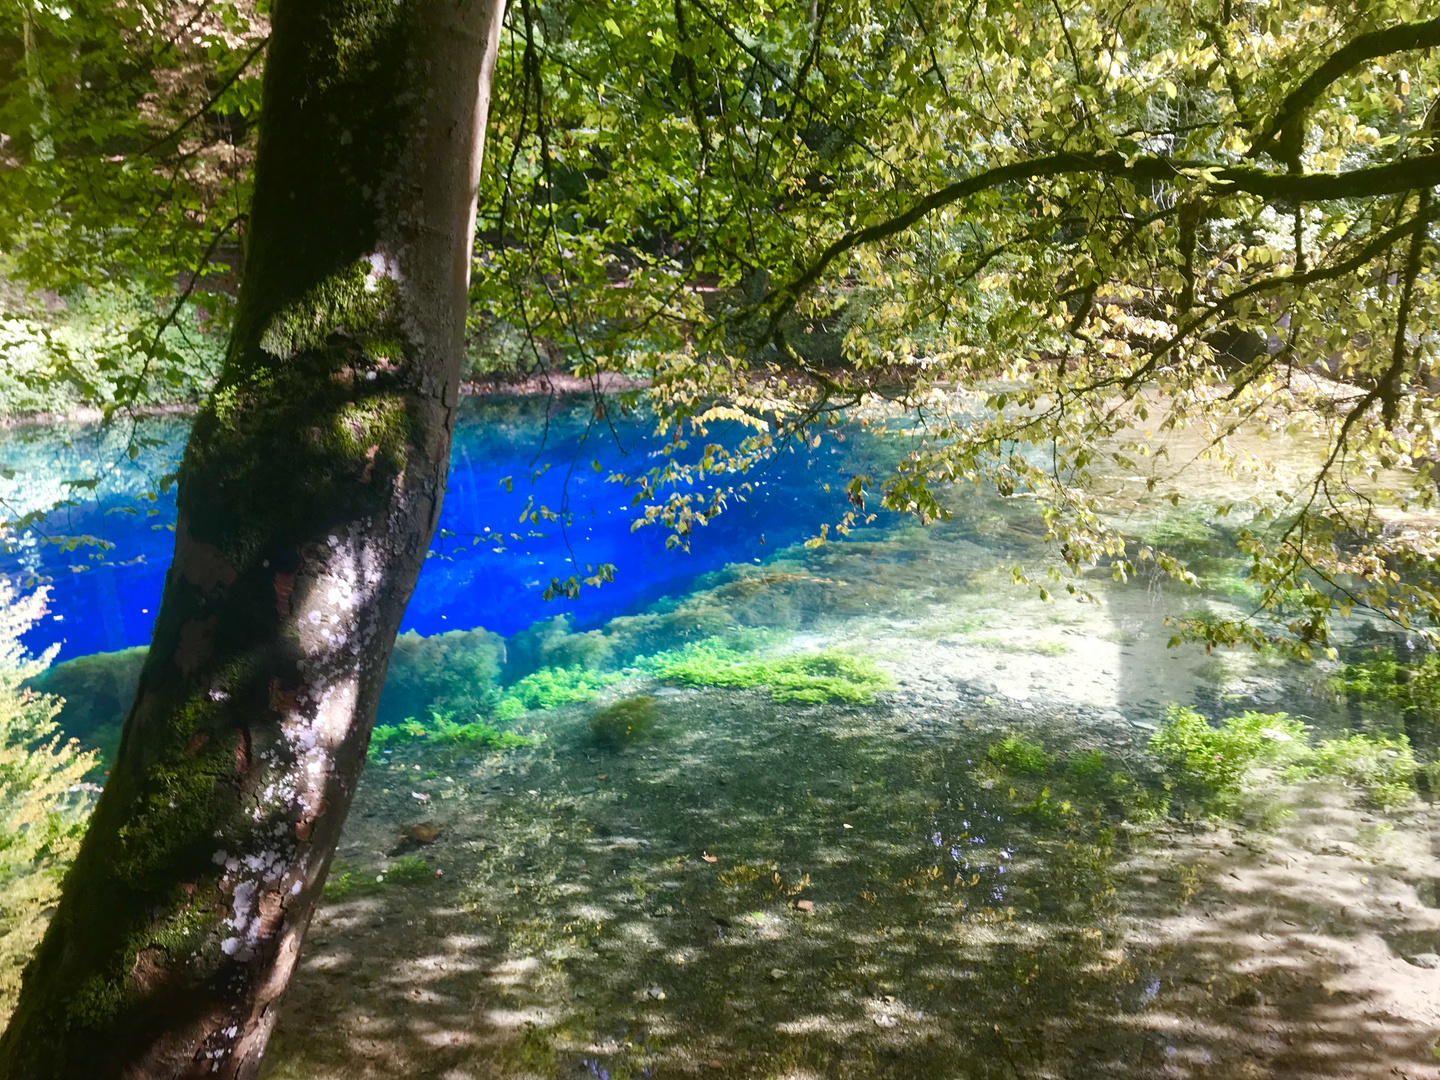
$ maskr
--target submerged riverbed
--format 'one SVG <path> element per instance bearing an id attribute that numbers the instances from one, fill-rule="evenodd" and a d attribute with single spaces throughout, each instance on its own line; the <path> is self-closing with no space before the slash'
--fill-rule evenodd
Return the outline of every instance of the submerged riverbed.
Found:
<path id="1" fill-rule="evenodd" d="M 783 552 L 759 567 L 730 567 L 662 609 L 669 626 L 703 623 L 707 640 L 769 627 L 748 657 L 848 657 L 872 663 L 889 682 L 862 701 L 782 701 L 775 686 L 698 685 L 695 665 L 636 662 L 592 700 L 528 712 L 517 726 L 541 743 L 489 754 L 410 742 L 378 754 L 361 787 L 332 880 L 272 1049 L 268 1077 L 790 1077 L 1440 1077 L 1440 918 L 1434 808 L 1414 798 L 1384 810 L 1355 778 L 1255 769 L 1235 803 L 1210 814 L 1184 796 L 1152 745 L 1174 701 L 1221 716 L 1285 710 L 1313 728 L 1301 740 L 1396 728 L 1398 716 L 1336 695 L 1336 667 L 1167 647 L 1163 614 L 1210 599 L 1156 585 L 1101 586 L 1106 605 L 1042 604 L 1010 583 L 1010 560 L 1037 553 L 1025 515 L 979 502 L 962 522 L 926 531 L 900 526 L 867 540 Z M 605 737 L 615 703 L 653 700 L 652 722 L 628 742 Z M 618 643 L 637 628 L 621 619 L 601 632 Z"/>
<path id="2" fill-rule="evenodd" d="M 1154 576 L 1120 585 L 1098 570 L 1087 581 L 1104 603 L 1041 602 L 1011 574 L 1044 569 L 1043 525 L 1027 501 L 956 492 L 954 521 L 928 528 L 890 519 L 818 548 L 799 544 L 831 510 L 823 483 L 894 449 L 860 439 L 787 459 L 759 479 L 773 486 L 719 519 L 687 555 L 665 554 L 660 532 L 629 533 L 627 499 L 586 464 L 575 519 L 591 529 L 581 560 L 616 562 L 618 581 L 568 609 L 538 602 L 539 564 L 564 552 L 563 537 L 529 537 L 512 553 L 430 561 L 392 668 L 368 767 L 269 1055 L 268 1080 L 704 1077 L 785 1078 L 1440 1078 L 1440 819 L 1403 767 L 1404 709 L 1392 691 L 1394 636 L 1361 620 L 1347 627 L 1340 663 L 1170 647 L 1165 617 L 1199 607 L 1240 615 L 1253 600 L 1240 567 L 1199 517 L 1139 516 L 1135 527 L 1195 557 L 1202 589 Z M 526 404 L 470 416 L 445 514 L 456 533 L 515 518 L 531 491 L 498 482 L 522 471 L 544 416 Z M 112 738 L 134 652 L 67 664 L 73 715 Z M 139 643 L 145 575 L 163 572 L 166 521 L 93 511 L 159 538 L 132 580 L 115 566 L 123 645 Z M 98 640 L 90 571 L 56 576 L 67 649 Z M 574 460 L 583 415 L 557 425 L 553 451 Z M 1221 757 L 1249 753 L 1237 784 L 1219 785 Z M 17 556 L 54 575 L 54 553 L 33 544 Z M 1179 705 L 1211 718 L 1186 736 Z M 105 676 L 114 704 L 89 709 Z M 649 452 L 634 419 L 632 456 Z"/>

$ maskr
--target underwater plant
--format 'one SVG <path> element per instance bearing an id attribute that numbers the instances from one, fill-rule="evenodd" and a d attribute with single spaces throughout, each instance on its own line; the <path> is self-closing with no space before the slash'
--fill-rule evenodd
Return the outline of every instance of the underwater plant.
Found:
<path id="1" fill-rule="evenodd" d="M 1171 704 L 1162 727 L 1149 741 L 1150 749 L 1166 767 L 1171 785 L 1204 803 L 1213 812 L 1232 807 L 1252 769 L 1264 765 L 1293 764 L 1309 754 L 1304 724 L 1283 712 L 1268 714 L 1246 711 L 1241 716 L 1225 718 L 1216 727 L 1194 709 Z"/>
<path id="2" fill-rule="evenodd" d="M 872 661 L 831 650 L 765 659 L 747 658 L 717 637 L 652 657 L 647 667 L 661 681 L 682 686 L 710 686 L 742 689 L 768 687 L 773 700 L 782 703 L 815 703 L 841 701 L 862 704 L 872 701 L 874 693 L 892 685 L 888 677 Z"/>
<path id="3" fill-rule="evenodd" d="M 423 637 L 413 631 L 397 636 L 377 714 L 379 723 L 392 725 L 422 709 L 430 708 L 461 715 L 492 716 L 500 700 L 500 673 L 506 653 L 506 639 L 478 627 Z"/>
<path id="4" fill-rule="evenodd" d="M 432 710 L 428 725 L 411 717 L 395 725 L 377 725 L 373 730 L 366 758 L 372 762 L 380 761 L 387 750 L 408 745 L 423 745 L 434 748 L 471 749 L 510 749 L 515 747 L 536 745 L 540 740 L 540 736 L 524 736 L 511 732 L 498 730 L 483 720 L 457 724 L 450 714 Z"/>
<path id="5" fill-rule="evenodd" d="M 1356 733 L 1346 737 L 1322 741 L 1296 771 L 1298 775 L 1320 775 L 1337 777 L 1350 785 L 1364 790 L 1369 800 L 1382 810 L 1390 811 L 1408 804 L 1414 796 L 1418 766 L 1407 738 L 1402 734 L 1395 739 Z"/>
<path id="6" fill-rule="evenodd" d="M 140 646 L 118 651 L 81 656 L 49 667 L 26 680 L 25 686 L 41 694 L 53 695 L 65 701 L 64 726 L 67 735 L 79 739 L 84 746 L 100 750 L 98 761 L 111 761 L 118 746 L 123 722 L 133 700 L 149 647 Z M 98 762 L 91 779 L 99 779 Z"/>
<path id="7" fill-rule="evenodd" d="M 414 885 L 432 881 L 435 876 L 435 870 L 420 856 L 408 855 L 393 859 L 383 873 L 384 883 Z"/>
<path id="8" fill-rule="evenodd" d="M 589 722 L 590 738 L 598 745 L 609 750 L 621 750 L 652 735 L 659 714 L 655 697 L 647 695 L 638 695 L 605 707 L 596 712 Z"/>
<path id="9" fill-rule="evenodd" d="M 1044 750 L 1043 746 L 1018 735 L 1010 735 L 988 748 L 987 755 L 990 760 L 1001 767 L 1015 772 L 1033 774 L 1043 773 L 1050 765 L 1053 759 L 1051 755 Z"/>
<path id="10" fill-rule="evenodd" d="M 500 719 L 509 719 L 521 712 L 529 710 L 550 710 L 562 705 L 590 700 L 606 687 L 620 680 L 623 676 L 617 673 L 596 671 L 579 667 L 561 668 L 543 668 L 524 677 L 505 691 L 497 714 Z"/>

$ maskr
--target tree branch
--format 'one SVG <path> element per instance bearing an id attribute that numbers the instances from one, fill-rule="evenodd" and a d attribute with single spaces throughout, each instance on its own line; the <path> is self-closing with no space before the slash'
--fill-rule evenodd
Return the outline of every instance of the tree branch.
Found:
<path id="1" fill-rule="evenodd" d="M 1206 172 L 1227 192 L 1251 193 L 1269 201 L 1281 199 L 1297 202 L 1323 201 L 1391 194 L 1440 184 L 1440 152 L 1341 173 L 1277 173 L 1248 166 L 1235 166 L 1160 157 L 1129 158 L 1114 152 L 1098 154 L 1060 153 L 999 166 L 971 176 L 929 194 L 898 215 L 859 230 L 852 230 L 834 241 L 797 278 L 766 296 L 761 304 L 776 303 L 771 315 L 771 327 L 793 309 L 800 296 L 817 283 L 828 266 L 850 249 L 889 238 L 908 229 L 933 211 L 1006 184 L 1072 173 L 1088 173 L 1129 180 L 1172 182 Z"/>
<path id="2" fill-rule="evenodd" d="M 1328 86 L 1365 61 L 1392 53 L 1440 46 L 1440 17 L 1421 23 L 1407 23 L 1360 35 L 1332 55 L 1284 99 L 1276 113 L 1266 123 L 1247 154 L 1250 158 L 1265 154 L 1276 156 L 1287 143 L 1287 133 L 1292 136 L 1306 109 L 1318 99 Z"/>

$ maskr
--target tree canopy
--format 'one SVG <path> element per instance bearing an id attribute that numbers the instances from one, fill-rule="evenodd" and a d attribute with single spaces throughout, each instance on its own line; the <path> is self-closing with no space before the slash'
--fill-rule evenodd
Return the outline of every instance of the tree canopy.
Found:
<path id="1" fill-rule="evenodd" d="M 1331 619 L 1360 605 L 1428 637 L 1440 604 L 1427 570 L 1434 549 L 1435 433 L 1433 185 L 1439 181 L 1440 19 L 1407 0 L 1328 6 L 1289 2 L 829 0 L 761 6 L 690 0 L 620 5 L 524 1 L 507 13 L 481 198 L 469 346 L 482 365 L 564 369 L 596 382 L 612 371 L 639 378 L 673 444 L 657 468 L 627 476 L 641 519 L 669 529 L 677 542 L 746 489 L 746 471 L 799 439 L 837 437 L 842 419 L 909 427 L 913 448 L 890 473 L 852 477 L 847 515 L 816 525 L 818 542 L 884 507 L 932 520 L 948 515 L 946 485 L 970 481 L 1039 500 L 1057 548 L 1056 570 L 1035 588 L 1085 594 L 1085 571 L 1190 573 L 1177 559 L 1127 533 L 1124 510 L 1148 499 L 1230 521 L 1263 598 L 1251 619 L 1181 621 L 1176 636 L 1216 643 L 1276 644 L 1302 655 L 1329 641 Z M 97 6 L 10 12 L 27 30 L 9 65 L 6 183 L 0 245 L 30 285 L 136 279 L 175 299 L 213 285 L 206 316 L 221 319 L 230 237 L 244 238 L 247 146 L 258 117 L 253 78 L 263 55 L 264 16 L 241 6 Z M 1189 479 L 1197 459 L 1245 479 L 1246 497 L 1209 497 Z M 747 426 L 748 439 L 722 447 L 709 433 L 722 420 Z M 155 353 L 155 325 L 180 309 L 163 304 L 133 345 Z M 142 379 L 120 389 L 121 405 L 154 392 Z"/>

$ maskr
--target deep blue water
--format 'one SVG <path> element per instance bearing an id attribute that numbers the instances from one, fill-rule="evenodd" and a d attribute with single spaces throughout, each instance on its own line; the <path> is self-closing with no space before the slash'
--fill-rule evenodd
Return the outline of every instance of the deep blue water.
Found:
<path id="1" fill-rule="evenodd" d="M 548 406 L 542 399 L 493 403 L 466 402 L 456 432 L 441 528 L 465 536 L 437 537 L 402 626 L 426 634 L 479 626 L 509 635 L 543 618 L 567 612 L 581 629 L 642 608 L 660 597 L 683 592 L 698 575 L 733 562 L 754 561 L 812 535 L 844 510 L 842 484 L 865 466 L 871 443 L 861 436 L 786 453 L 748 477 L 757 492 L 693 533 L 689 552 L 666 549 L 663 525 L 630 530 L 638 512 L 630 504 L 631 491 L 604 479 L 617 468 L 635 474 L 649 467 L 665 440 L 655 436 L 651 419 L 632 414 L 588 427 L 589 401 Z M 32 650 L 61 643 L 60 659 L 147 643 L 173 545 L 174 495 L 155 492 L 155 481 L 173 468 L 182 451 L 187 423 L 169 418 L 143 422 L 136 431 L 148 444 L 132 459 L 129 427 L 76 426 L 14 431 L 0 435 L 0 465 L 16 475 L 0 482 L 0 518 L 14 519 L 17 510 L 49 505 L 67 493 L 64 481 L 100 476 L 98 487 L 68 491 L 77 503 L 9 542 L 0 556 L 0 571 L 22 585 L 50 585 L 50 616 L 26 637 Z M 558 522 L 519 523 L 528 501 L 558 509 L 567 484 L 570 516 L 565 535 L 583 574 L 585 564 L 614 563 L 615 582 L 582 590 L 578 599 L 544 601 L 542 593 L 552 577 L 567 578 L 575 570 Z M 98 535 L 115 546 L 101 557 L 95 547 L 70 548 L 46 541 L 76 535 Z M 488 532 L 522 535 L 497 554 L 468 537 Z M 716 426 L 706 441 L 733 443 L 739 434 Z"/>

